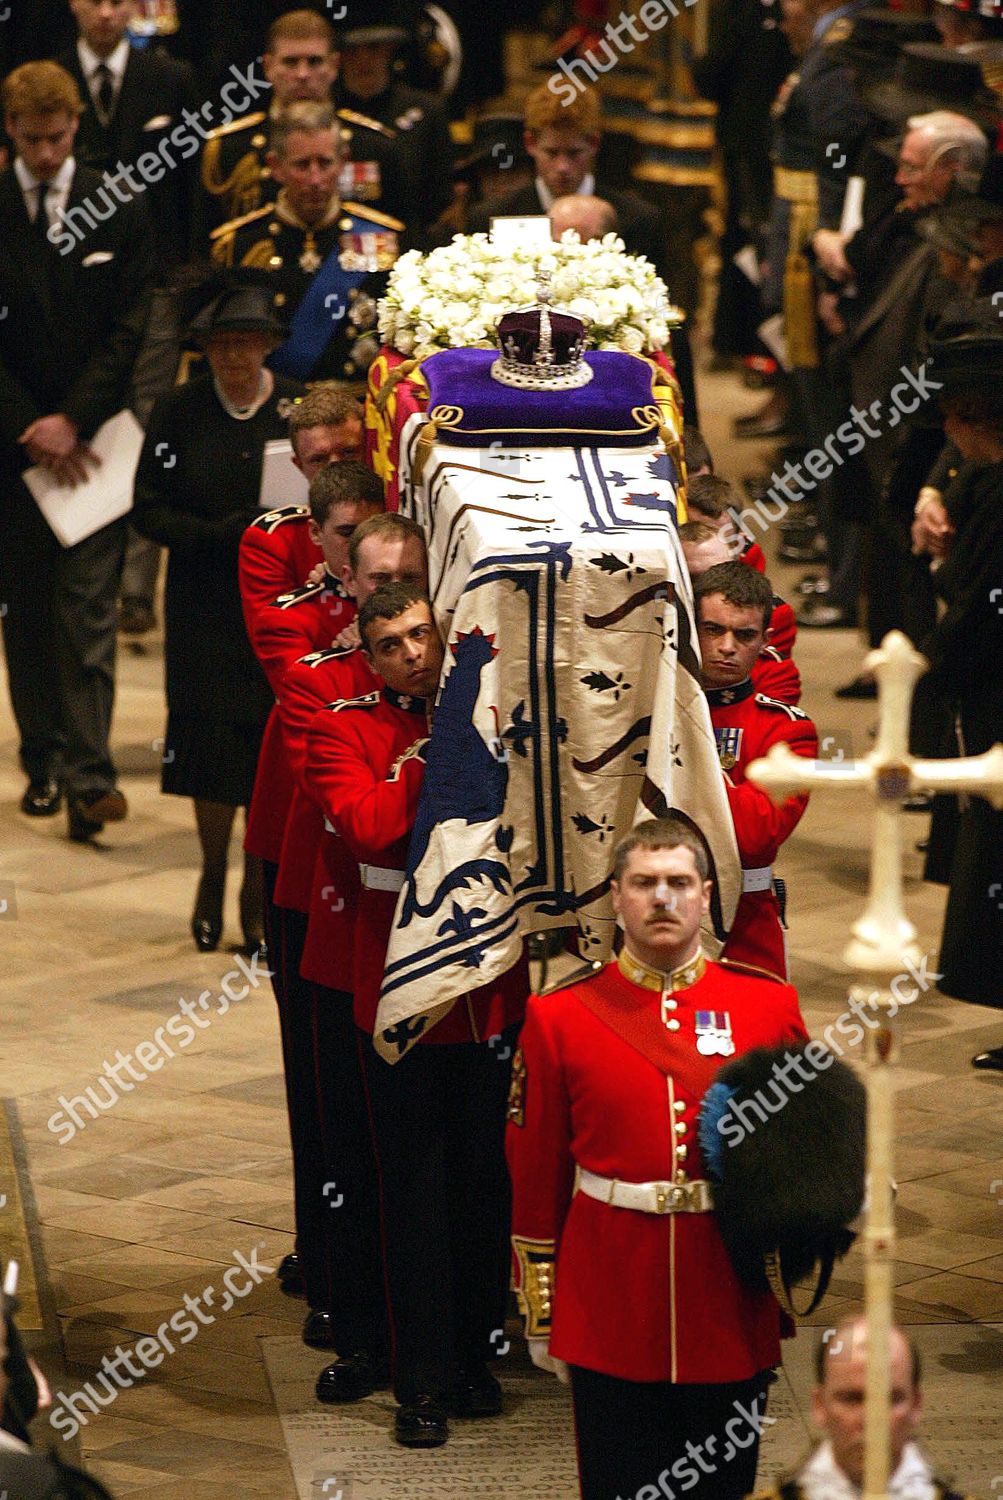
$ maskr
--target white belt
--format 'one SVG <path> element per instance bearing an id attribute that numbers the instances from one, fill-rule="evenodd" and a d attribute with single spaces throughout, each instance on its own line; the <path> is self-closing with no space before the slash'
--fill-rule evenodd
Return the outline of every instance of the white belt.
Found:
<path id="1" fill-rule="evenodd" d="M 359 864 L 359 870 L 362 886 L 367 889 L 397 892 L 402 889 L 405 881 L 405 874 L 404 870 L 381 867 L 365 864 Z"/>
<path id="2" fill-rule="evenodd" d="M 742 870 L 742 887 L 743 893 L 757 892 L 771 889 L 773 881 L 773 872 L 771 867 L 759 867 Z"/>
<path id="3" fill-rule="evenodd" d="M 632 1183 L 607 1178 L 580 1168 L 578 1186 L 582 1192 L 596 1200 L 614 1206 L 652 1214 L 666 1214 L 676 1212 L 702 1213 L 714 1210 L 710 1183 L 701 1179 L 681 1183 L 661 1182 Z"/>

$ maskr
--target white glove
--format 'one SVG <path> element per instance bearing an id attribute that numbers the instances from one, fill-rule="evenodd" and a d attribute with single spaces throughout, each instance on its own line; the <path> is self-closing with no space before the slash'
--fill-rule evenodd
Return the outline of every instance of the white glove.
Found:
<path id="1" fill-rule="evenodd" d="M 547 1373 L 553 1373 L 561 1383 L 566 1385 L 570 1383 L 568 1367 L 564 1361 L 555 1358 L 549 1354 L 549 1341 L 545 1338 L 529 1338 L 527 1342 L 531 1361 L 536 1367 Z"/>

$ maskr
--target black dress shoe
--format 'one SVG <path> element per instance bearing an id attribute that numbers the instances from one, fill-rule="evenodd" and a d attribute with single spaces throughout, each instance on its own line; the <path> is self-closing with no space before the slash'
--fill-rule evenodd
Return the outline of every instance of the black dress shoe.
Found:
<path id="1" fill-rule="evenodd" d="M 21 811 L 31 817 L 47 817 L 56 814 L 61 807 L 63 794 L 62 789 L 57 782 L 51 779 L 29 782 L 20 802 Z"/>
<path id="2" fill-rule="evenodd" d="M 824 564 L 829 558 L 823 537 L 815 537 L 812 541 L 783 540 L 778 547 L 777 556 L 780 561 L 791 564 Z"/>
<path id="3" fill-rule="evenodd" d="M 791 431 L 786 418 L 782 416 L 739 418 L 733 422 L 733 438 L 737 440 L 773 438 L 790 435 Z"/>
<path id="4" fill-rule="evenodd" d="M 796 617 L 798 627 L 811 629 L 856 628 L 856 617 L 834 605 L 821 603 L 807 605 Z"/>
<path id="5" fill-rule="evenodd" d="M 437 1447 L 445 1444 L 448 1439 L 448 1429 L 447 1412 L 442 1403 L 432 1396 L 421 1395 L 414 1402 L 400 1405 L 395 1416 L 394 1433 L 396 1441 L 403 1446 L 418 1448 Z"/>
<path id="6" fill-rule="evenodd" d="M 502 1408 L 502 1394 L 499 1382 L 482 1363 L 462 1371 L 453 1390 L 450 1406 L 451 1414 L 460 1418 L 484 1418 L 500 1415 Z"/>
<path id="7" fill-rule="evenodd" d="M 308 1346 L 321 1349 L 333 1349 L 337 1347 L 334 1332 L 334 1320 L 331 1314 L 325 1311 L 311 1310 L 305 1319 L 302 1331 L 302 1340 Z"/>
<path id="8" fill-rule="evenodd" d="M 217 881 L 209 882 L 204 871 L 197 890 L 190 927 L 197 949 L 202 952 L 216 951 L 219 943 L 223 925 L 223 888 Z"/>
<path id="9" fill-rule="evenodd" d="M 848 700 L 877 700 L 878 692 L 877 683 L 874 678 L 861 674 L 856 677 L 849 682 L 834 690 L 834 696 L 839 699 Z"/>
<path id="10" fill-rule="evenodd" d="M 976 1069 L 1003 1072 L 1003 1047 L 985 1050 L 974 1056 L 971 1061 L 971 1065 Z"/>
<path id="11" fill-rule="evenodd" d="M 317 1399 L 327 1404 L 337 1404 L 355 1402 L 367 1397 L 377 1390 L 387 1389 L 389 1382 L 389 1369 L 385 1362 L 376 1362 L 367 1353 L 357 1353 L 340 1358 L 322 1370 L 315 1387 Z"/>
<path id="12" fill-rule="evenodd" d="M 67 806 L 68 818 L 68 835 L 71 841 L 88 842 L 101 832 L 105 823 L 121 821 L 127 816 L 127 803 L 124 795 L 118 788 L 112 788 L 107 791 L 69 798 Z"/>
<path id="13" fill-rule="evenodd" d="M 277 1272 L 281 1290 L 286 1296 L 301 1297 L 306 1293 L 302 1273 L 300 1258 L 297 1253 L 291 1252 L 285 1256 L 281 1262 Z"/>
<path id="14" fill-rule="evenodd" d="M 829 579 L 822 575 L 809 573 L 802 577 L 795 586 L 794 592 L 805 598 L 813 598 L 826 595 L 829 591 L 830 585 Z"/>
<path id="15" fill-rule="evenodd" d="M 222 930 L 222 920 L 196 915 L 191 918 L 191 931 L 197 949 L 201 952 L 214 952 L 218 947 Z"/>

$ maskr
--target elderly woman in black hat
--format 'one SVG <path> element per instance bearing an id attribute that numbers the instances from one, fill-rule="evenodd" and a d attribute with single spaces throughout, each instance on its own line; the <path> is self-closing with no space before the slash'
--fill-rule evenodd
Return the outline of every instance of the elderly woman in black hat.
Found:
<path id="1" fill-rule="evenodd" d="M 220 942 L 229 843 L 236 809 L 249 804 L 263 728 L 273 700 L 247 639 L 241 611 L 237 566 L 240 537 L 257 513 L 265 443 L 287 435 L 287 417 L 302 388 L 265 368 L 266 358 L 286 333 L 274 311 L 270 289 L 219 279 L 203 288 L 201 309 L 189 326 L 190 342 L 205 352 L 205 369 L 161 399 L 152 412 L 136 477 L 133 521 L 138 531 L 170 549 L 165 599 L 165 667 L 168 716 L 162 759 L 162 791 L 193 798 L 203 865 L 191 925 L 197 948 L 211 952 Z M 246 854 L 239 910 L 245 949 L 255 951 L 263 942 L 261 864 Z"/>
<path id="2" fill-rule="evenodd" d="M 931 343 L 931 380 L 939 381 L 946 436 L 964 460 L 955 480 L 943 493 L 952 530 L 939 550 L 946 554 L 935 575 L 935 588 L 947 609 L 922 647 L 932 666 L 917 695 L 917 711 L 946 707 L 953 715 L 963 753 L 978 756 L 1003 738 L 1003 465 L 1003 323 L 990 297 L 948 308 Z M 938 967 L 943 971 L 938 988 L 953 997 L 1003 1010 L 1003 813 L 975 795 L 962 807 L 949 875 L 949 893 Z M 1003 1046 L 980 1052 L 972 1061 L 977 1068 L 1003 1071 Z"/>

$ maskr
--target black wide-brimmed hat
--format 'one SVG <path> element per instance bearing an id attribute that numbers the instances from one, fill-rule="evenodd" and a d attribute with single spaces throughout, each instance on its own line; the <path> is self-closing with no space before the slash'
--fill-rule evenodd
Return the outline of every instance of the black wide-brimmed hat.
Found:
<path id="1" fill-rule="evenodd" d="M 267 273 L 240 270 L 215 272 L 183 291 L 179 303 L 180 320 L 185 329 L 185 340 L 189 347 L 203 348 L 214 335 L 230 332 L 255 332 L 269 335 L 281 341 L 288 332 L 286 324 L 276 309 L 276 294 L 267 277 Z"/>
<path id="2" fill-rule="evenodd" d="M 966 194 L 950 205 L 952 213 L 957 217 L 970 223 L 1003 221 L 1003 156 L 997 151 L 989 155 L 981 177 L 976 181 L 963 177 L 958 185 L 969 190 Z"/>
<path id="3" fill-rule="evenodd" d="M 407 40 L 412 29 L 408 7 L 399 0 L 361 0 L 343 0 L 338 9 L 344 12 L 336 23 L 339 45 L 343 47 L 386 43 L 401 44 Z"/>
<path id="4" fill-rule="evenodd" d="M 874 84 L 892 77 L 902 48 L 911 42 L 939 42 L 939 34 L 933 21 L 922 15 L 881 7 L 868 7 L 854 14 L 852 34 L 837 47 L 840 55 L 853 70 L 862 84 Z"/>
<path id="5" fill-rule="evenodd" d="M 941 10 L 952 10 L 961 15 L 975 17 L 990 24 L 988 28 L 991 34 L 1003 31 L 1003 0 L 937 0 Z"/>
<path id="6" fill-rule="evenodd" d="M 988 131 L 995 131 L 1003 114 L 1000 101 L 986 85 L 979 62 L 951 48 L 926 42 L 906 44 L 891 78 L 864 91 L 865 103 L 875 114 L 901 127 L 912 116 L 939 110 L 947 110 L 964 115 Z"/>
<path id="7" fill-rule="evenodd" d="M 474 123 L 471 143 L 466 153 L 456 161 L 453 170 L 454 177 L 466 177 L 476 172 L 493 170 L 502 171 L 529 164 L 530 159 L 525 150 L 523 139 L 524 127 L 522 113 L 494 112 L 482 116 Z"/>
<path id="8" fill-rule="evenodd" d="M 948 395 L 970 390 L 998 389 L 1003 365 L 1003 318 L 990 297 L 954 302 L 944 310 L 930 343 L 929 380 L 939 382 L 942 388 L 937 394 Z"/>

